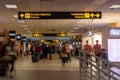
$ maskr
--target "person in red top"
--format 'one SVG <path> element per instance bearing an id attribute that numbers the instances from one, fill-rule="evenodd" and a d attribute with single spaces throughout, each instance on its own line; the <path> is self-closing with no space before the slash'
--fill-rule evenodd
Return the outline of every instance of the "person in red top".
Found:
<path id="1" fill-rule="evenodd" d="M 84 49 L 86 52 L 86 57 L 90 57 L 90 55 L 92 51 L 92 46 L 88 44 L 88 42 L 87 40 L 85 46 L 84 44 Z"/>
<path id="2" fill-rule="evenodd" d="M 85 46 L 84 44 L 84 49 L 87 60 L 88 60 L 92 51 L 92 46 L 88 44 L 88 40 L 87 39 Z M 88 65 L 88 62 L 85 63 Z"/>
<path id="3" fill-rule="evenodd" d="M 40 54 L 41 56 L 42 49 L 39 43 L 37 43 L 37 45 L 35 47 L 35 53 L 37 60 L 37 62 L 39 62 Z"/>
<path id="4" fill-rule="evenodd" d="M 101 45 L 100 45 L 98 40 L 96 40 L 96 44 L 93 46 L 94 54 L 99 57 L 100 57 L 101 53 Z M 96 62 L 98 62 L 98 59 L 96 57 Z"/>

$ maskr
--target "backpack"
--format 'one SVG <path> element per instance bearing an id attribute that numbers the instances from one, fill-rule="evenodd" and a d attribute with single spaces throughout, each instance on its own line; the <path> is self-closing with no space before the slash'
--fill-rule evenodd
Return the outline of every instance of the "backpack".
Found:
<path id="1" fill-rule="evenodd" d="M 38 44 L 35 48 L 35 52 L 38 53 L 42 52 L 41 51 L 41 46 L 38 46 Z"/>
<path id="2" fill-rule="evenodd" d="M 63 54 L 67 54 L 67 51 L 66 46 L 63 46 L 62 51 Z"/>

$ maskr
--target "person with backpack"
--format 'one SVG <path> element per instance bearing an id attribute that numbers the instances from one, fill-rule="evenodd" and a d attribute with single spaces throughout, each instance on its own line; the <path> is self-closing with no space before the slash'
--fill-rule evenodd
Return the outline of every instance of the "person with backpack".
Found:
<path id="1" fill-rule="evenodd" d="M 62 66 L 65 66 L 65 64 L 67 60 L 68 56 L 67 55 L 67 50 L 66 43 L 64 41 L 63 44 L 61 48 L 61 54 Z"/>

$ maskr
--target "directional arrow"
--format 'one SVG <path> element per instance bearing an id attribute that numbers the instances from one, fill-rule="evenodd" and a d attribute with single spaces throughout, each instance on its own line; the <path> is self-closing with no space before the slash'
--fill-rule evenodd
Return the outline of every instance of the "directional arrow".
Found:
<path id="1" fill-rule="evenodd" d="M 23 18 L 24 16 L 23 12 L 22 14 L 21 12 L 20 17 Z"/>
<path id="2" fill-rule="evenodd" d="M 91 16 L 92 19 L 95 15 L 94 14 L 94 13 L 91 13 L 90 17 Z"/>
<path id="3" fill-rule="evenodd" d="M 96 17 L 99 18 L 100 16 L 100 14 L 98 13 L 96 13 Z"/>

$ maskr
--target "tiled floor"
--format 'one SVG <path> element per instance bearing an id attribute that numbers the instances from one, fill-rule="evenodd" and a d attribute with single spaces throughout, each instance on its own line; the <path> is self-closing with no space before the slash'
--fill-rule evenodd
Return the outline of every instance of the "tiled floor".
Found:
<path id="1" fill-rule="evenodd" d="M 64 66 L 62 66 L 61 61 L 62 60 L 58 59 L 57 55 L 54 55 L 52 60 L 41 60 L 38 62 L 33 63 L 31 60 L 31 59 L 30 55 L 26 60 L 24 57 L 19 57 L 18 60 L 17 60 L 15 65 L 16 73 L 13 77 L 11 77 L 8 75 L 4 77 L 0 77 L 0 80 L 80 80 L 79 69 L 79 60 L 77 59 L 72 58 L 72 62 L 70 63 L 68 63 Z"/>
<path id="2" fill-rule="evenodd" d="M 80 80 L 79 62 L 79 60 L 75 58 L 72 58 L 72 62 L 66 63 L 66 65 L 64 66 L 62 66 L 61 61 L 58 57 L 58 55 L 53 55 L 53 59 L 51 60 L 40 60 L 39 62 L 35 62 L 33 63 L 31 59 L 31 56 L 26 57 L 28 58 L 22 57 L 18 57 L 18 61 L 17 59 L 15 66 L 16 72 L 11 78 L 8 73 L 8 75 L 7 76 L 1 77 L 0 76 L 0 80 Z M 116 71 L 118 71 L 117 69 Z"/>

